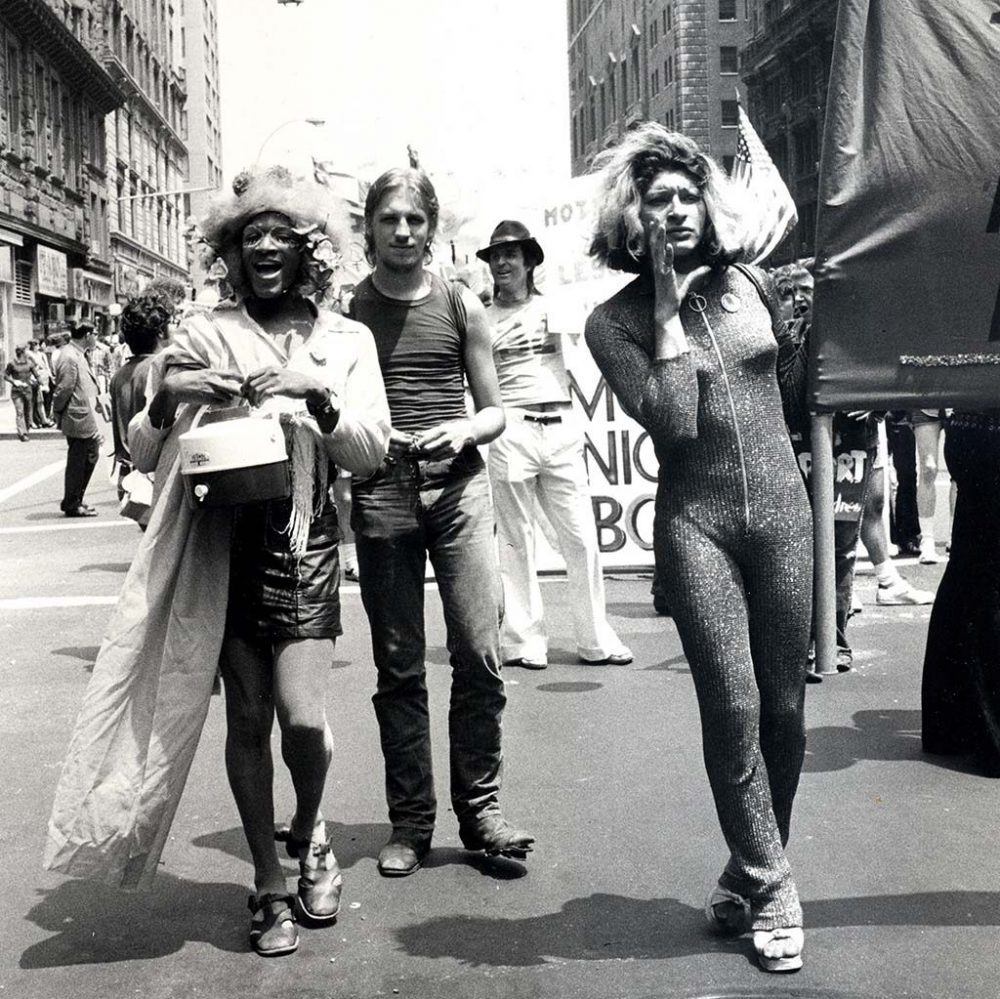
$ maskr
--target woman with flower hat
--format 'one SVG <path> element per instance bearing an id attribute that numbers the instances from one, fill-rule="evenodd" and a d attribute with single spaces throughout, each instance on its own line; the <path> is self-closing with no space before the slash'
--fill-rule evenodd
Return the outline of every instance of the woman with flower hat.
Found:
<path id="1" fill-rule="evenodd" d="M 196 743 L 218 663 L 225 681 L 227 722 L 226 768 L 255 866 L 250 943 L 262 956 L 289 953 L 299 945 L 295 920 L 330 924 L 339 909 L 341 878 L 319 809 L 333 745 L 323 703 L 333 641 L 339 633 L 337 518 L 327 487 L 338 466 L 365 476 L 377 469 L 390 433 L 388 411 L 371 332 L 325 307 L 336 263 L 336 207 L 325 188 L 277 168 L 237 178 L 232 195 L 215 203 L 203 225 L 206 264 L 223 300 L 209 312 L 191 314 L 151 368 L 147 409 L 130 424 L 129 441 L 136 468 L 157 473 L 152 516 L 96 664 L 59 787 L 50 827 L 47 866 L 139 887 L 150 882 Z M 291 463 L 290 498 L 194 511 L 187 506 L 178 466 L 178 439 L 197 420 L 244 402 L 281 423 Z M 297 798 L 285 846 L 300 865 L 297 895 L 289 898 L 275 843 L 270 731 L 276 714 L 281 728 L 281 749 Z"/>

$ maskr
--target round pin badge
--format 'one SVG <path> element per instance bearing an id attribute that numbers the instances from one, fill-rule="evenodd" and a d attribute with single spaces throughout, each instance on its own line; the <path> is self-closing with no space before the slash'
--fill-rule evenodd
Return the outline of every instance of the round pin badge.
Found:
<path id="1" fill-rule="evenodd" d="M 724 293 L 721 298 L 721 304 L 724 309 L 731 313 L 737 312 L 741 303 L 739 297 L 731 293 Z"/>

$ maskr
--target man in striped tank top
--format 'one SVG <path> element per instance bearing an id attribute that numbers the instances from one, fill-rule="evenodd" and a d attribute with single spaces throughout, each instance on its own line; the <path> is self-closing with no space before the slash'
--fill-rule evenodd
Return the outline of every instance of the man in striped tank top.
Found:
<path id="1" fill-rule="evenodd" d="M 365 250 L 375 271 L 357 286 L 351 313 L 374 333 L 392 418 L 389 455 L 373 477 L 353 483 L 353 511 L 362 598 L 369 618 L 378 683 L 373 700 L 380 729 L 392 835 L 378 857 L 379 872 L 386 876 L 406 876 L 419 868 L 430 847 L 436 812 L 425 667 L 424 578 L 427 557 L 431 560 L 443 606 L 452 676 L 449 716 L 451 800 L 465 848 L 524 859 L 534 839 L 502 818 L 498 797 L 502 775 L 501 719 L 505 703 L 499 640 L 502 595 L 494 536 L 494 520 L 485 466 L 477 446 L 496 439 L 506 425 L 492 357 L 489 327 L 480 301 L 468 290 L 445 281 L 427 269 L 439 213 L 434 188 L 423 171 L 412 168 L 386 171 L 370 188 L 365 205 Z M 467 381 L 473 404 L 471 416 L 464 400 Z"/>

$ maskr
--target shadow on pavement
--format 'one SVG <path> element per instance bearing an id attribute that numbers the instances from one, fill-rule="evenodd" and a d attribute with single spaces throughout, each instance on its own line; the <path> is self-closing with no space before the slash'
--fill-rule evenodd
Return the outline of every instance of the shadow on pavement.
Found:
<path id="1" fill-rule="evenodd" d="M 126 894 L 116 889 L 84 881 L 67 881 L 51 891 L 39 891 L 42 896 L 25 918 L 54 935 L 25 949 L 18 965 L 24 970 L 155 958 L 175 953 L 191 941 L 201 941 L 228 952 L 247 952 L 249 916 L 246 912 L 247 889 L 243 885 L 185 881 L 166 873 L 159 874 L 154 892 Z"/>
<path id="2" fill-rule="evenodd" d="M 603 689 L 604 685 L 600 683 L 587 681 L 552 681 L 554 682 L 541 683 L 537 685 L 536 689 L 543 692 L 560 693 L 569 693 L 592 692 L 598 690 Z"/>
<path id="3" fill-rule="evenodd" d="M 866 710 L 853 714 L 854 727 L 840 726 L 817 727 L 808 731 L 804 772 L 817 773 L 843 770 L 862 760 L 873 760 L 891 762 L 917 761 L 954 772 L 981 775 L 981 769 L 971 755 L 944 756 L 925 753 L 922 748 L 921 731 L 921 712 L 917 710 Z"/>
<path id="4" fill-rule="evenodd" d="M 359 862 L 369 860 L 373 863 L 388 837 L 392 828 L 386 823 L 343 824 L 327 819 L 327 827 L 340 868 L 348 871 Z M 501 858 L 491 858 L 459 848 L 433 847 L 423 864 L 425 869 L 459 864 L 471 867 L 496 880 L 515 880 L 525 876 L 527 869 L 518 862 Z M 242 829 L 238 826 L 198 836 L 191 841 L 193 846 L 217 850 L 250 864 L 250 855 Z M 297 875 L 296 862 L 288 858 L 283 845 L 278 845 L 279 856 L 286 867 L 289 878 Z"/>
<path id="5" fill-rule="evenodd" d="M 88 672 L 92 671 L 99 650 L 99 646 L 80 646 L 78 647 L 64 647 L 51 650 L 51 654 L 81 660 L 86 664 L 85 668 Z"/>
<path id="6" fill-rule="evenodd" d="M 803 771 L 813 773 L 843 770 L 862 760 L 898 762 L 924 759 L 921 746 L 921 712 L 916 710 L 867 710 L 857 712 L 852 716 L 853 726 L 828 726 L 809 729 L 807 735 L 806 756 Z"/>
<path id="7" fill-rule="evenodd" d="M 651 596 L 649 601 L 639 602 L 608 602 L 607 609 L 608 613 L 618 617 L 633 619 L 655 618 L 659 616 L 654 608 Z M 669 618 L 664 616 L 665 623 Z"/>
<path id="8" fill-rule="evenodd" d="M 360 859 L 375 858 L 389 836 L 390 826 L 384 823 L 363 823 L 348 825 L 327 819 L 327 830 L 333 841 L 333 849 L 341 870 L 352 868 Z M 250 855 L 241 826 L 228 829 L 213 832 L 193 838 L 192 843 L 196 847 L 214 849 L 250 864 Z M 295 867 L 295 862 L 288 858 L 283 844 L 278 844 L 279 857 L 290 865 Z"/>
<path id="9" fill-rule="evenodd" d="M 690 669 L 685 655 L 682 653 L 657 663 L 644 668 L 647 671 L 666 671 L 680 673 L 690 673 Z"/>
<path id="10" fill-rule="evenodd" d="M 707 953 L 746 951 L 749 956 L 750 941 L 725 939 L 703 933 L 704 917 L 700 910 L 672 898 L 644 900 L 606 894 L 597 894 L 569 901 L 559 912 L 519 919 L 470 918 L 466 916 L 434 918 L 397 931 L 396 937 L 411 956 L 450 957 L 471 966 L 493 965 L 522 967 L 546 964 L 549 958 L 589 960 L 661 959 Z"/>
<path id="11" fill-rule="evenodd" d="M 476 870 L 483 876 L 498 881 L 510 881 L 520 879 L 528 873 L 527 867 L 517 861 L 501 857 L 488 857 L 484 854 L 453 847 L 433 847 L 422 865 L 426 869 L 456 865 L 471 867 Z"/>
<path id="12" fill-rule="evenodd" d="M 75 571 L 79 572 L 104 572 L 126 574 L 131 564 L 131 562 L 120 562 L 94 563 L 82 565 Z"/>
<path id="13" fill-rule="evenodd" d="M 410 956 L 450 957 L 470 966 L 524 967 L 546 964 L 551 957 L 568 960 L 658 960 L 712 953 L 741 951 L 752 961 L 752 942 L 748 937 L 732 940 L 708 935 L 701 910 L 671 898 L 644 900 L 606 894 L 597 894 L 569 901 L 559 912 L 519 919 L 444 917 L 432 919 L 396 931 L 397 939 Z M 806 903 L 805 920 L 807 931 L 830 927 L 885 926 L 959 927 L 1000 925 L 1000 892 L 959 891 L 854 897 Z"/>

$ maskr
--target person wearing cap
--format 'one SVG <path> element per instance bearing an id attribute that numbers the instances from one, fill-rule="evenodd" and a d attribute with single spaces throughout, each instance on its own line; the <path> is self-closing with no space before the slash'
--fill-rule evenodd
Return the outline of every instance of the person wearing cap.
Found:
<path id="1" fill-rule="evenodd" d="M 97 381 L 86 354 L 96 340 L 95 327 L 85 322 L 72 326 L 70 341 L 58 351 L 54 359 L 55 384 L 52 399 L 52 410 L 58 426 L 66 438 L 68 447 L 63 496 L 60 508 L 67 517 L 97 517 L 96 508 L 84 503 L 84 496 L 99 458 L 99 448 L 102 438 L 97 421 L 99 390 Z"/>
<path id="2" fill-rule="evenodd" d="M 501 649 L 505 664 L 543 670 L 548 664 L 542 600 L 534 559 L 538 507 L 549 522 L 565 564 L 577 651 L 580 662 L 597 665 L 627 665 L 634 658 L 607 621 L 603 578 L 584 455 L 584 430 L 572 407 L 562 334 L 550 327 L 549 317 L 534 282 L 534 269 L 544 261 L 543 249 L 522 222 L 505 219 L 496 226 L 488 244 L 475 254 L 489 265 L 494 284 L 492 305 L 486 311 L 492 326 L 494 360 L 507 420 L 506 431 L 489 445 L 489 471 L 496 513 L 505 609 L 501 632 Z"/>
<path id="3" fill-rule="evenodd" d="M 424 600 L 426 562 L 431 560 L 444 612 L 451 669 L 449 724 L 451 803 L 465 849 L 524 859 L 534 838 L 505 820 L 499 801 L 502 773 L 502 716 L 507 701 L 501 670 L 499 626 L 503 603 L 488 477 L 478 446 L 496 439 L 505 424 L 491 351 L 489 326 L 479 299 L 459 282 L 446 282 L 427 269 L 440 208 L 431 180 L 417 168 L 396 168 L 381 174 L 368 191 L 364 211 L 365 252 L 375 271 L 356 286 L 351 313 L 373 331 L 393 422 L 387 459 L 375 475 L 353 482 L 353 512 L 362 598 L 370 623 L 378 686 L 373 699 L 381 736 L 391 836 L 377 857 L 381 875 L 398 878 L 416 872 L 430 849 L 436 817 L 425 657 Z M 471 413 L 466 404 L 465 380 L 473 403 Z"/>
<path id="4" fill-rule="evenodd" d="M 297 923 L 330 925 L 338 917 L 342 879 L 321 808 L 334 743 L 324 707 L 334 643 L 340 633 L 338 516 L 327 487 L 339 466 L 364 477 L 377 470 L 387 447 L 389 415 L 372 336 L 366 328 L 330 309 L 341 222 L 347 226 L 347 209 L 312 179 L 275 166 L 237 176 L 231 194 L 216 198 L 202 226 L 208 272 L 219 283 L 222 300 L 212 311 L 190 314 L 150 363 L 146 407 L 130 421 L 128 441 L 133 464 L 141 472 L 156 471 L 152 512 L 95 665 L 53 807 L 46 862 L 52 868 L 146 888 L 153 877 L 212 693 L 217 667 L 225 684 L 227 774 L 253 864 L 249 945 L 262 956 L 289 954 L 299 946 Z M 288 456 L 289 495 L 225 505 L 188 503 L 179 458 L 180 438 L 193 427 L 235 416 L 243 402 L 278 429 Z M 290 823 L 276 832 L 272 733 L 276 719 L 296 801 Z M 276 840 L 298 864 L 297 890 L 290 896 Z"/>

